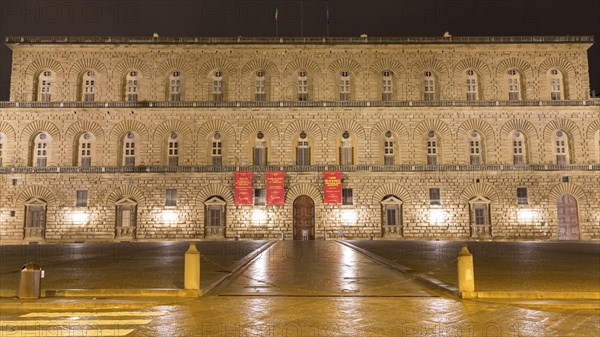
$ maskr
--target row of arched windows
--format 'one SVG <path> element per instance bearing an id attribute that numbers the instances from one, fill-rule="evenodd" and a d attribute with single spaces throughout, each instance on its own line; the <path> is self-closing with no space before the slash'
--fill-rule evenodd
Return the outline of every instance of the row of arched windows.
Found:
<path id="1" fill-rule="evenodd" d="M 440 100 L 439 76 L 434 70 L 424 70 L 421 76 L 420 99 L 427 101 Z M 509 68 L 506 74 L 506 82 L 502 84 L 508 94 L 508 100 L 522 100 L 526 99 L 522 75 L 517 69 Z M 466 69 L 465 74 L 464 90 L 465 96 L 460 99 L 470 101 L 483 100 L 480 76 L 475 69 Z M 166 80 L 167 92 L 164 100 L 171 101 L 180 101 L 185 87 L 185 83 L 181 70 L 172 70 Z M 132 69 L 125 76 L 122 92 L 122 99 L 131 102 L 137 101 L 140 90 L 141 80 L 139 70 Z M 566 98 L 563 73 L 554 67 L 548 71 L 548 78 L 547 89 L 550 93 L 551 100 L 561 100 Z M 50 70 L 43 70 L 37 79 L 37 91 L 36 100 L 41 101 L 51 101 L 55 74 Z M 94 101 L 96 90 L 96 72 L 91 69 L 83 73 L 80 83 L 79 96 L 81 101 Z M 265 70 L 259 70 L 254 73 L 254 101 L 266 101 L 270 99 L 269 76 Z M 310 84 L 314 79 L 307 70 L 299 70 L 296 75 L 296 100 L 301 101 L 307 101 L 313 99 L 311 95 Z M 391 101 L 395 99 L 394 94 L 397 83 L 394 72 L 390 70 L 383 70 L 380 74 L 381 81 L 379 90 L 382 101 Z M 352 95 L 355 82 L 352 72 L 348 70 L 339 71 L 339 85 L 337 89 L 340 101 L 348 101 L 356 99 Z M 214 70 L 212 74 L 212 101 L 224 101 L 224 87 L 226 86 L 222 70 Z"/>
<path id="2" fill-rule="evenodd" d="M 48 165 L 52 150 L 52 136 L 47 132 L 38 132 L 31 140 L 28 166 L 44 167 Z M 127 131 L 119 140 L 117 166 L 135 166 L 140 153 L 141 147 L 139 134 L 134 131 Z M 83 132 L 77 136 L 73 161 L 73 166 L 87 167 L 92 165 L 98 144 L 95 135 L 91 132 Z M 520 130 L 513 130 L 510 134 L 510 154 L 513 165 L 531 164 L 531 150 L 530 140 L 526 133 Z M 357 137 L 350 131 L 343 131 L 336 139 L 336 165 L 356 165 Z M 560 129 L 553 132 L 550 140 L 555 164 L 573 164 L 572 136 Z M 465 138 L 464 145 L 468 150 L 468 163 L 475 165 L 487 164 L 485 135 L 477 130 L 471 130 Z M 178 132 L 172 131 L 165 138 L 162 164 L 174 167 L 179 165 L 183 146 L 197 147 L 197 144 L 185 144 L 183 137 Z M 296 165 L 311 165 L 315 163 L 313 155 L 314 139 L 305 131 L 301 131 L 292 139 L 294 150 L 294 161 Z M 250 140 L 252 165 L 262 166 L 270 164 L 269 152 L 272 145 L 270 139 L 261 131 L 257 131 Z M 444 139 L 440 133 L 430 129 L 426 134 L 422 146 L 425 150 L 427 166 L 448 163 L 441 160 L 443 152 L 442 146 Z M 383 158 L 380 164 L 387 165 L 401 164 L 398 159 L 399 137 L 389 129 L 382 136 L 380 152 Z M 223 166 L 224 146 L 222 135 L 219 131 L 214 131 L 207 139 L 207 152 L 210 157 L 208 162 L 215 166 Z M 6 136 L 0 132 L 0 167 L 8 145 Z M 595 160 L 600 163 L 600 131 L 597 131 L 593 143 L 596 148 Z"/>

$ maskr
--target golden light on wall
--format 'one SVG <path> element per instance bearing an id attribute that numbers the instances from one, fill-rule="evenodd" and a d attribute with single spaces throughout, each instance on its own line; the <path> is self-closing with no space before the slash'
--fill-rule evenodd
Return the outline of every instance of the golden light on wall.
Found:
<path id="1" fill-rule="evenodd" d="M 430 223 L 440 223 L 444 222 L 447 218 L 447 213 L 445 210 L 439 209 L 433 209 L 429 211 L 429 219 Z"/>
<path id="2" fill-rule="evenodd" d="M 528 209 L 519 209 L 518 212 L 517 216 L 519 221 L 522 222 L 530 222 L 536 219 L 538 214 L 536 210 Z"/>
<path id="3" fill-rule="evenodd" d="M 165 223 L 167 223 L 171 224 L 176 222 L 178 218 L 178 215 L 176 211 L 168 210 L 167 211 L 163 211 L 161 215 L 162 219 Z"/>
<path id="4" fill-rule="evenodd" d="M 265 211 L 257 208 L 258 209 L 253 209 L 252 214 L 252 221 L 255 223 L 260 223 L 264 222 L 267 218 L 267 215 Z"/>
<path id="5" fill-rule="evenodd" d="M 80 211 L 75 211 L 70 214 L 70 218 L 72 222 L 79 224 L 84 224 L 88 222 L 89 217 L 87 213 L 88 212 Z"/>
<path id="6" fill-rule="evenodd" d="M 342 210 L 341 213 L 341 217 L 342 221 L 348 224 L 356 224 L 358 220 L 358 215 L 356 211 L 357 210 L 350 210 L 346 209 L 348 210 Z"/>

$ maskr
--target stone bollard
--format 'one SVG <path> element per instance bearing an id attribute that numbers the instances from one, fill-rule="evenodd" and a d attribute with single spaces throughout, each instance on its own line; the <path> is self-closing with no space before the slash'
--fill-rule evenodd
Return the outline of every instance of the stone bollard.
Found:
<path id="1" fill-rule="evenodd" d="M 194 290 L 200 290 L 200 253 L 197 249 L 195 244 L 190 243 L 189 249 L 185 252 L 185 267 L 184 288 Z"/>
<path id="2" fill-rule="evenodd" d="M 460 293 L 467 292 L 475 292 L 474 280 L 474 276 L 473 255 L 469 251 L 466 245 L 463 245 L 460 250 L 458 257 L 458 284 Z"/>

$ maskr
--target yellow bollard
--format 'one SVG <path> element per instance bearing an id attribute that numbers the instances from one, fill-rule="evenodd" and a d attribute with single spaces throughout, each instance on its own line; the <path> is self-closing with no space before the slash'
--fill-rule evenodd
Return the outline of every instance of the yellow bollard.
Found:
<path id="1" fill-rule="evenodd" d="M 458 284 L 460 293 L 467 292 L 475 292 L 474 280 L 474 276 L 473 255 L 469 251 L 466 245 L 462 246 L 458 255 Z"/>
<path id="2" fill-rule="evenodd" d="M 200 253 L 197 249 L 195 244 L 190 243 L 189 249 L 185 252 L 184 288 L 194 290 L 200 290 Z"/>

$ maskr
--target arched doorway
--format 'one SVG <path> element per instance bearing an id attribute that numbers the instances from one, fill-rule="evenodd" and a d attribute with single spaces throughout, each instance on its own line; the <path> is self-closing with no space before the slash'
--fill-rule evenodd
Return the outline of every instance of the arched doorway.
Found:
<path id="1" fill-rule="evenodd" d="M 313 200 L 309 196 L 303 195 L 295 198 L 293 205 L 293 236 L 294 240 L 315 240 L 315 208 Z"/>
<path id="2" fill-rule="evenodd" d="M 578 214 L 577 202 L 575 198 L 567 193 L 559 197 L 557 203 L 558 236 L 559 240 L 580 240 Z"/>

